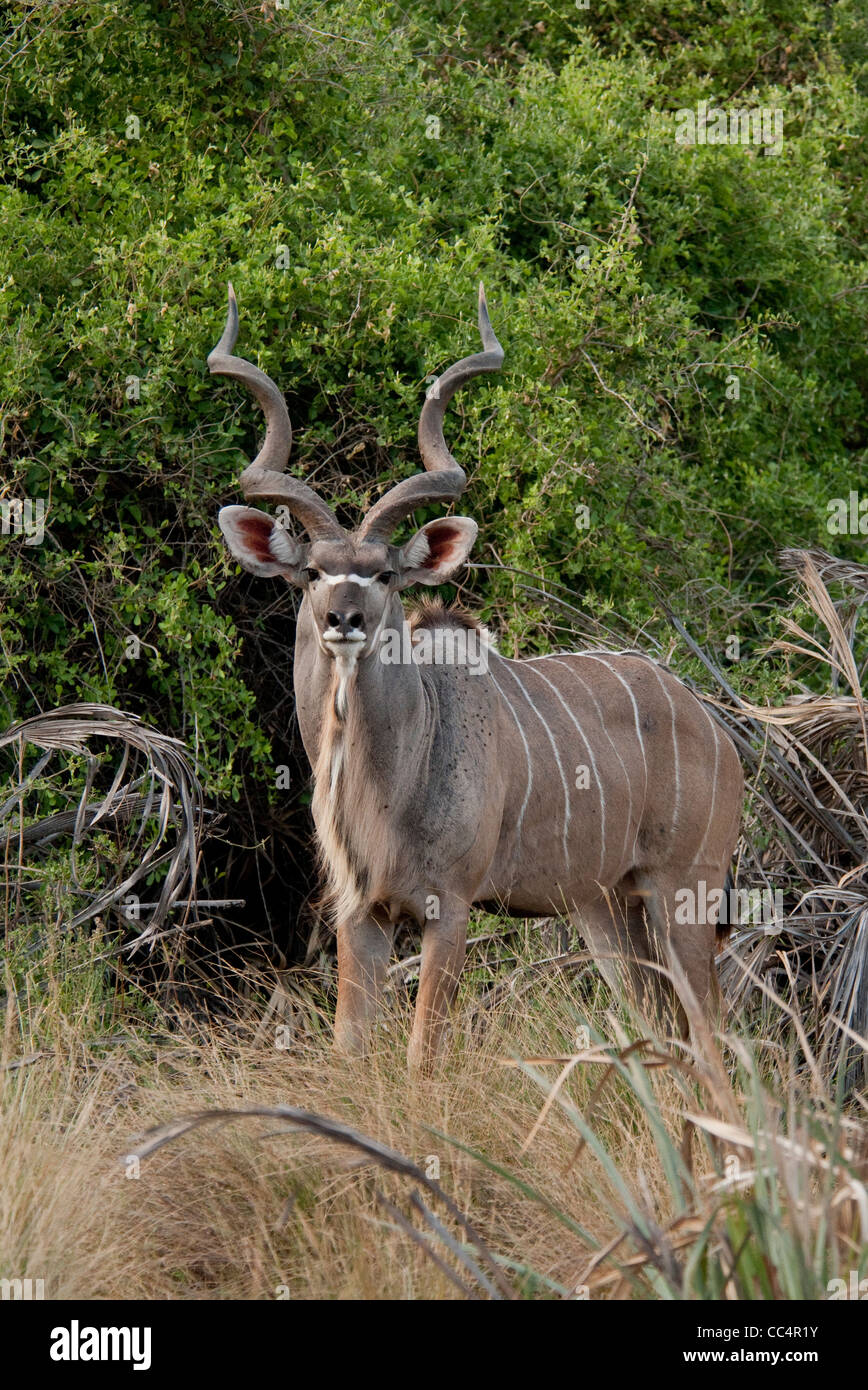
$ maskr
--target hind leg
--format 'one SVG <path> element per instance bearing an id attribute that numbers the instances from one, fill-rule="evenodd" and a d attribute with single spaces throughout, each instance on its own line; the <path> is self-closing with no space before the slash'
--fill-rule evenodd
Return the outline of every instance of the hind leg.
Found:
<path id="1" fill-rule="evenodd" d="M 626 989 L 641 1007 L 656 1003 L 659 992 L 658 977 L 641 963 L 651 955 L 641 902 L 627 898 L 620 891 L 610 890 L 606 898 L 584 905 L 570 913 L 570 919 L 581 935 L 608 985 L 616 994 Z"/>
<path id="2" fill-rule="evenodd" d="M 707 1019 L 715 1008 L 718 998 L 715 961 L 717 919 L 725 880 L 725 868 L 719 865 L 691 866 L 689 870 L 677 874 L 670 870 L 638 871 L 634 876 L 637 890 L 641 893 L 646 915 L 648 943 L 656 959 L 676 973 L 676 992 L 680 997 L 679 1019 L 682 1032 L 686 1034 L 687 1017 L 696 1006 Z"/>
<path id="3" fill-rule="evenodd" d="M 630 941 L 631 967 L 636 998 L 640 1008 L 652 1019 L 665 1019 L 672 1016 L 675 1003 L 671 982 L 667 975 L 668 960 L 661 947 L 652 925 L 645 890 L 627 893 L 627 924 Z"/>

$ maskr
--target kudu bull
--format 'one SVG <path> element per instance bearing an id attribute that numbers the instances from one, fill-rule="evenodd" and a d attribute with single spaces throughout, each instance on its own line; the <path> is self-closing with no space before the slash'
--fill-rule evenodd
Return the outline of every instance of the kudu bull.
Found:
<path id="1" fill-rule="evenodd" d="M 232 286 L 224 335 L 207 360 L 212 373 L 233 377 L 250 388 L 264 410 L 267 428 L 262 450 L 240 477 L 245 497 L 282 502 L 308 535 L 298 540 L 259 509 L 223 507 L 218 518 L 231 553 L 259 577 L 281 576 L 302 591 L 294 658 L 294 684 L 301 735 L 315 776 L 313 814 L 336 927 L 339 981 L 334 1041 L 341 1051 L 362 1051 L 383 990 L 396 924 L 408 920 L 423 928 L 420 978 L 408 1060 L 425 1068 L 434 1060 L 463 963 L 470 905 L 493 904 L 514 915 L 568 913 L 610 981 L 617 982 L 619 961 L 642 997 L 660 995 L 661 964 L 706 1007 L 714 979 L 715 919 L 680 923 L 676 894 L 692 891 L 697 902 L 723 886 L 737 836 L 743 777 L 734 747 L 697 698 L 669 671 L 638 653 L 595 650 L 510 661 L 486 646 L 484 669 L 460 659 L 462 634 L 479 636 L 472 618 L 434 602 L 407 616 L 399 594 L 410 585 L 441 585 L 465 562 L 477 534 L 476 522 L 457 515 L 431 521 L 400 547 L 391 543 L 395 530 L 418 506 L 459 498 L 467 479 L 443 439 L 444 413 L 455 390 L 473 377 L 499 369 L 503 359 L 480 285 L 479 326 L 484 350 L 455 363 L 428 389 L 417 431 L 424 472 L 399 482 L 374 504 L 355 533 L 346 533 L 322 498 L 285 470 L 293 437 L 283 394 L 261 370 L 232 354 L 239 327 Z M 411 659 L 385 661 L 386 639 L 398 634 Z M 418 655 L 421 636 L 440 636 L 440 658 Z"/>

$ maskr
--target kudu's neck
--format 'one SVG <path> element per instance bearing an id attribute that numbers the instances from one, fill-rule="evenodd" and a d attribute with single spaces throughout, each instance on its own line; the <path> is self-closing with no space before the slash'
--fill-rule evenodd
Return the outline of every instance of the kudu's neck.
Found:
<path id="1" fill-rule="evenodd" d="M 306 597 L 300 606 L 295 643 L 294 684 L 300 729 L 306 752 L 318 779 L 323 775 L 323 744 L 340 750 L 339 758 L 363 759 L 382 786 L 394 789 L 407 784 L 424 758 L 431 731 L 431 713 L 418 666 L 411 661 L 384 663 L 378 650 L 358 659 L 350 669 L 322 649 Z M 394 594 L 384 615 L 382 630 L 402 632 L 407 620 L 399 596 Z M 406 653 L 410 643 L 404 640 L 400 648 Z"/>

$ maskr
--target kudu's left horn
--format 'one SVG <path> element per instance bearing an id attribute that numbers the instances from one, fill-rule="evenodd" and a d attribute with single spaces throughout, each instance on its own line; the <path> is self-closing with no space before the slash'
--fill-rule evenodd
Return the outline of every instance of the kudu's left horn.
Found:
<path id="1" fill-rule="evenodd" d="M 346 534 L 331 509 L 312 489 L 300 480 L 284 472 L 289 458 L 292 441 L 292 430 L 285 401 L 279 388 L 262 370 L 244 359 L 232 355 L 239 329 L 238 306 L 231 282 L 228 287 L 228 313 L 222 337 L 206 359 L 211 374 L 228 376 L 246 385 L 260 402 L 266 421 L 266 434 L 262 448 L 256 457 L 243 471 L 240 482 L 246 498 L 272 500 L 286 505 L 313 540 L 343 538 Z"/>
<path id="2" fill-rule="evenodd" d="M 370 509 L 359 530 L 360 539 L 388 541 L 400 522 L 420 504 L 438 501 L 448 502 L 459 498 L 466 485 L 466 474 L 446 446 L 443 429 L 445 411 L 455 391 L 474 376 L 499 370 L 505 354 L 493 330 L 489 319 L 484 289 L 480 283 L 478 305 L 478 322 L 484 350 L 460 360 L 438 377 L 428 390 L 419 420 L 418 439 L 421 457 L 426 471 L 397 483 Z"/>

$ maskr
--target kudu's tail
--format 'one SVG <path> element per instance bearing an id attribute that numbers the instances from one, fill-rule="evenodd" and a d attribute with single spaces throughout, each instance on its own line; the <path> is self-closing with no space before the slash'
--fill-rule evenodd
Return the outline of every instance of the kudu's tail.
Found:
<path id="1" fill-rule="evenodd" d="M 718 948 L 722 948 L 728 941 L 734 923 L 732 919 L 731 906 L 734 899 L 734 879 L 731 867 L 727 872 L 724 887 L 724 896 L 719 915 L 716 931 L 716 943 Z"/>

